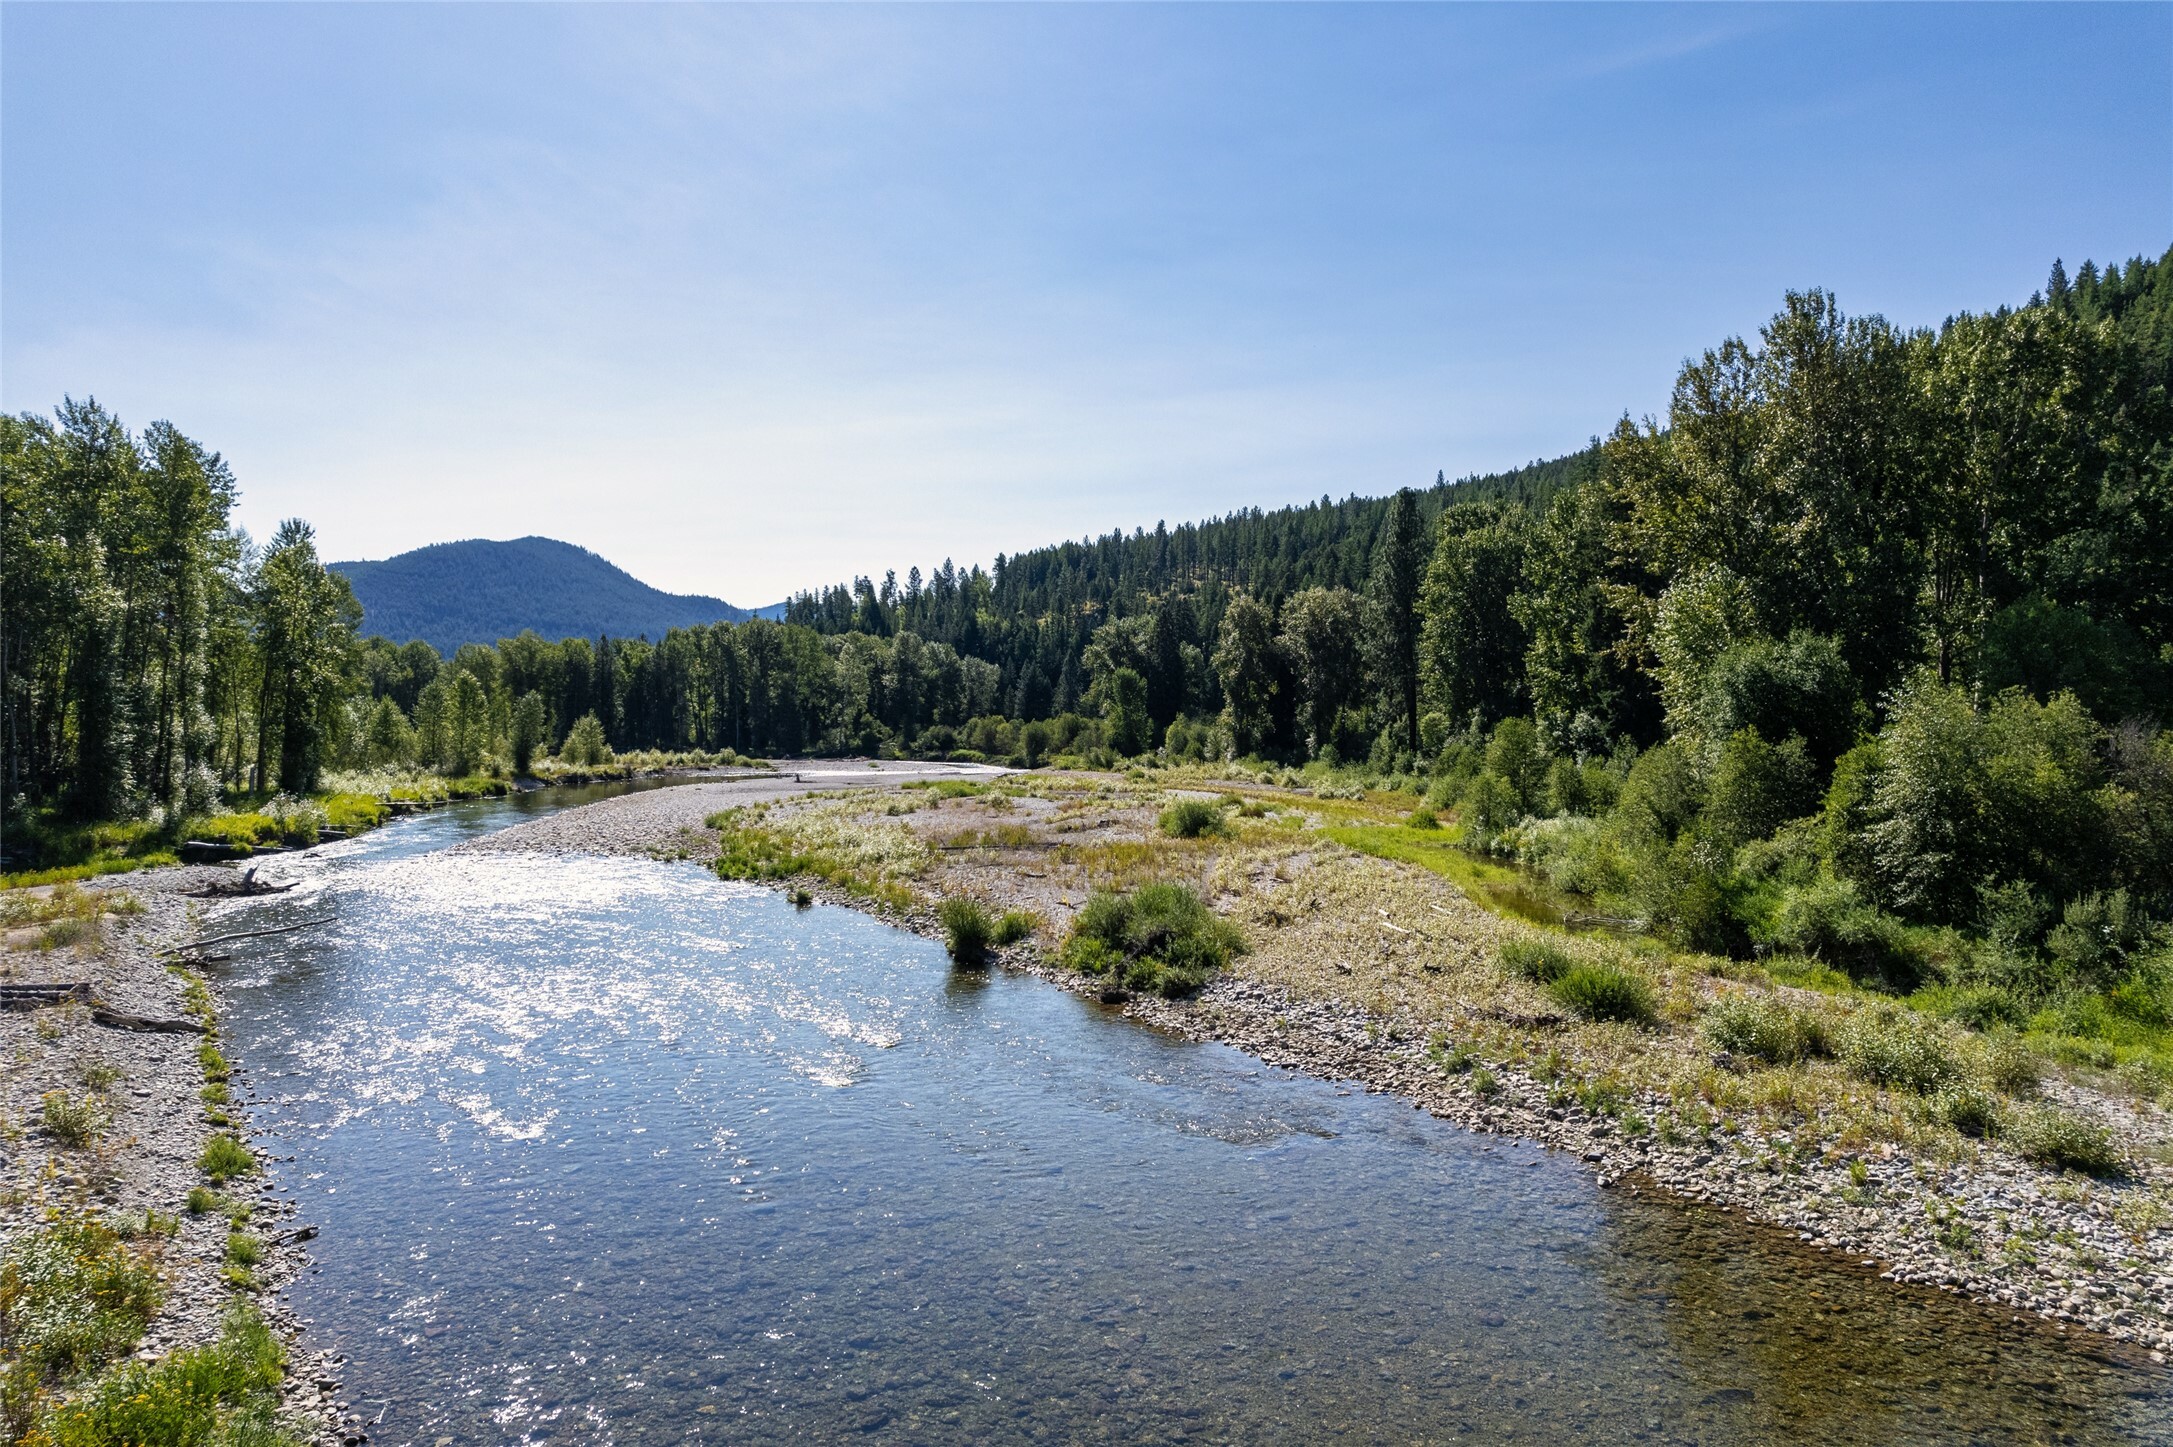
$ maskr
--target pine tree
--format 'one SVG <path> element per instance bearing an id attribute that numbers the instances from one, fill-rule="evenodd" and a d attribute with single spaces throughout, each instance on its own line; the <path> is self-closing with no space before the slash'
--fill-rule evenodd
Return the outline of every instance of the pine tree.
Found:
<path id="1" fill-rule="evenodd" d="M 1375 680 L 1385 708 L 1403 723 L 1407 748 L 1416 753 L 1419 747 L 1419 688 L 1418 645 L 1420 629 L 1418 606 L 1426 559 L 1418 493 L 1408 487 L 1395 494 L 1374 552 L 1368 601 L 1371 618 L 1371 649 Z"/>

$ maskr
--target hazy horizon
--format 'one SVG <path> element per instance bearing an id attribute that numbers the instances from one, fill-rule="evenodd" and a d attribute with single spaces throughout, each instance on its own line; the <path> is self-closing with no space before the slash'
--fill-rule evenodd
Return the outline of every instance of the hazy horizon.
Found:
<path id="1" fill-rule="evenodd" d="M 1682 358 L 1765 320 L 1788 288 L 1829 287 L 1847 310 L 1916 325 L 2027 298 L 2051 265 L 2162 252 L 2173 213 L 2173 10 L 2163 6 L 1338 8 L 60 7 L 4 7 L 5 228 L 0 403 L 17 412 L 93 394 L 134 428 L 166 417 L 233 463 L 253 534 L 295 514 L 316 524 L 324 557 L 374 561 L 439 541 L 543 535 L 582 545 L 657 588 L 757 607 L 825 583 L 1095 534 L 1500 470 L 1577 449 L 1623 414 L 1659 411 Z"/>

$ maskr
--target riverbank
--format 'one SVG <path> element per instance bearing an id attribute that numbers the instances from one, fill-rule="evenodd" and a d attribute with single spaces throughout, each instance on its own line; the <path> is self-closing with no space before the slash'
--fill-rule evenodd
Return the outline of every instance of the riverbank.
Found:
<path id="1" fill-rule="evenodd" d="M 671 790 L 669 801 L 615 799 L 522 825 L 465 847 L 708 858 L 728 833 L 757 832 L 829 861 L 826 879 L 781 881 L 938 939 L 934 903 L 957 894 L 1041 916 L 1038 937 L 997 954 L 998 962 L 1093 996 L 1103 984 L 1058 967 L 1055 950 L 1089 891 L 1167 877 L 1188 883 L 1247 932 L 1253 948 L 1193 1001 L 1134 998 L 1120 1008 L 1158 1027 L 1235 1046 L 1273 1064 L 1394 1094 L 1459 1125 L 1531 1139 L 1578 1156 L 1606 1183 L 1720 1204 L 1830 1250 L 1842 1264 L 2129 1341 L 2162 1363 L 2173 1347 L 2173 1127 L 2161 1106 L 2032 1064 L 2042 1081 L 2015 1080 L 2013 1110 L 2103 1133 L 2126 1163 L 2124 1175 L 2097 1177 L 2035 1165 L 2003 1141 L 1963 1135 L 1940 1100 L 1854 1076 L 1833 1059 L 1805 1059 L 1777 1067 L 1715 1049 L 1707 1031 L 1714 1005 L 1729 998 L 1782 1003 L 1839 1031 L 1875 1019 L 1879 1002 L 1790 988 L 1753 967 L 1551 932 L 1481 908 L 1439 873 L 1350 850 L 1324 831 L 1366 822 L 1366 804 L 1248 786 L 1222 834 L 1173 840 L 1156 829 L 1157 812 L 1182 791 L 1108 775 L 1015 775 L 1000 781 L 879 778 L 877 770 L 822 798 L 697 784 Z M 1582 1023 L 1497 963 L 1505 941 L 1546 937 L 1584 954 L 1622 956 L 1652 980 L 1660 1009 L 1650 1026 Z M 1957 1033 L 1948 1043 L 1959 1053 L 1984 1048 Z"/>
<path id="2" fill-rule="evenodd" d="M 165 867 L 92 885 L 12 891 L 0 980 L 9 986 L 88 985 L 87 998 L 0 1013 L 0 1044 L 12 1066 L 0 1079 L 0 1118 L 8 1127 L 0 1158 L 0 1233 L 11 1249 L 40 1231 L 90 1220 L 121 1228 L 112 1256 L 156 1274 L 156 1308 L 139 1330 L 108 1341 L 105 1374 L 213 1346 L 237 1303 L 254 1307 L 288 1352 L 279 1408 L 302 1438 L 329 1446 L 343 1440 L 334 1361 L 301 1353 L 303 1324 L 281 1300 L 282 1290 L 307 1267 L 308 1228 L 269 1187 L 256 1155 L 222 1163 L 235 1172 L 217 1180 L 204 1169 L 207 1145 L 220 1136 L 246 1143 L 247 1080 L 217 1053 L 216 1007 L 191 972 L 170 968 L 166 952 L 198 936 L 194 891 L 233 881 L 226 867 Z M 90 1384 L 77 1381 L 68 1395 L 85 1396 Z"/>

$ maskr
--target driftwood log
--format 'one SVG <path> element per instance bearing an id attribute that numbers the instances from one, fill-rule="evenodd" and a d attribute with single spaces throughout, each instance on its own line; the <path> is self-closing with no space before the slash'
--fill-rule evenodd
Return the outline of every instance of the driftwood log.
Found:
<path id="1" fill-rule="evenodd" d="M 179 947 L 173 953 L 180 955 L 193 955 L 209 946 L 239 940 L 278 935 L 332 922 L 337 916 L 326 916 L 316 919 L 303 921 L 295 924 L 258 930 L 237 932 L 196 941 Z"/>
<path id="2" fill-rule="evenodd" d="M 281 884 L 260 880 L 257 876 L 258 866 L 253 865 L 236 879 L 219 880 L 201 889 L 187 892 L 190 897 L 203 898 L 251 897 L 284 893 L 298 887 L 300 880 Z"/>
<path id="3" fill-rule="evenodd" d="M 194 1020 L 136 1016 L 94 1003 L 90 981 L 30 984 L 16 983 L 0 984 L 0 1010 L 23 1011 L 65 1003 L 90 1003 L 93 1023 L 105 1027 L 145 1033 L 205 1033 L 205 1027 Z"/>
<path id="4" fill-rule="evenodd" d="M 68 1002 L 90 1002 L 93 989 L 88 981 L 45 983 L 0 983 L 0 1011 L 25 1011 Z"/>

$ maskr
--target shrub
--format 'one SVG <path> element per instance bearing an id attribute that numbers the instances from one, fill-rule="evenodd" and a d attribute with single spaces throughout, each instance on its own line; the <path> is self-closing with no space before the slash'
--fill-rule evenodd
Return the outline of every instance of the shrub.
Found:
<path id="1" fill-rule="evenodd" d="M 1560 1004 L 1586 1020 L 1649 1024 L 1657 1017 L 1656 1003 L 1651 985 L 1641 973 L 1612 962 L 1589 962 L 1576 964 L 1547 987 L 1550 995 Z"/>
<path id="2" fill-rule="evenodd" d="M 2124 1174 L 2124 1163 L 2109 1131 L 2051 1106 L 2040 1106 L 2016 1113 L 2009 1126 L 2007 1134 L 2021 1155 L 2032 1162 L 2055 1169 L 2072 1169 L 2103 1178 Z"/>
<path id="3" fill-rule="evenodd" d="M 1412 810 L 1408 818 L 1409 827 L 1421 830 L 1436 830 L 1440 827 L 1436 812 L 1430 805 L 1422 804 Z"/>
<path id="4" fill-rule="evenodd" d="M 1965 1135 L 1983 1137 L 1992 1135 L 1999 1126 L 2001 1117 L 1998 1101 L 1991 1093 L 1965 1083 L 1946 1086 L 1933 1096 L 1930 1103 L 1933 1114 Z"/>
<path id="5" fill-rule="evenodd" d="M 1490 768 L 1479 773 L 1465 790 L 1461 812 L 1465 844 L 1474 850 L 1490 851 L 1496 848 L 1505 832 L 1513 828 L 1524 815 L 1522 803 L 1513 784 Z"/>
<path id="6" fill-rule="evenodd" d="M 1248 947 L 1236 927 L 1214 915 L 1193 891 L 1178 884 L 1148 884 L 1128 893 L 1096 892 L 1078 915 L 1063 954 L 1066 964 L 1087 973 L 1110 976 L 1123 986 L 1174 996 L 1195 993 L 1212 973 Z"/>
<path id="7" fill-rule="evenodd" d="M 1756 933 L 1759 941 L 1777 950 L 1814 956 L 1860 980 L 1903 988 L 1913 985 L 1925 970 L 1923 957 L 1910 941 L 1902 922 L 1866 904 L 1853 884 L 1827 875 L 1807 885 L 1786 889 L 1778 907 Z"/>
<path id="8" fill-rule="evenodd" d="M 2014 1034 L 1999 1034 L 1987 1040 L 1984 1052 L 1984 1074 L 1996 1090 L 2013 1097 L 2025 1097 L 2035 1093 L 2041 1077 L 2041 1064 L 2037 1056 Z"/>
<path id="9" fill-rule="evenodd" d="M 1039 932 L 1043 922 L 1039 914 L 1022 910 L 1011 910 L 1004 913 L 995 924 L 994 943 L 1000 946 L 1008 946 L 1026 939 Z"/>
<path id="10" fill-rule="evenodd" d="M 2031 1013 L 2014 991 L 1998 985 L 1975 984 L 1922 991 L 1914 999 L 1938 1014 L 1980 1031 L 1988 1031 L 2001 1026 L 2021 1026 Z"/>
<path id="11" fill-rule="evenodd" d="M 155 1261 L 148 1252 L 130 1245 L 119 1232 L 91 1215 L 49 1210 L 41 1223 L 16 1235 L 0 1254 L 0 1375 L 0 1431 L 10 1443 L 25 1439 L 44 1389 L 87 1372 L 132 1347 L 158 1309 L 164 1294 Z"/>
<path id="12" fill-rule="evenodd" d="M 1705 1036 L 1715 1048 L 1777 1064 L 1792 1064 L 1827 1052 L 1823 1023 L 1814 1014 L 1794 1008 L 1775 996 L 1740 992 L 1720 999 L 1707 1013 L 1703 1027 Z"/>
<path id="13" fill-rule="evenodd" d="M 328 827 L 348 833 L 361 832 L 378 826 L 385 819 L 386 807 L 381 800 L 368 795 L 353 793 L 337 793 L 324 798 L 323 807 Z"/>
<path id="14" fill-rule="evenodd" d="M 1191 838 L 1221 834 L 1227 829 L 1221 802 L 1193 799 L 1182 799 L 1172 803 L 1161 812 L 1158 822 L 1162 832 L 1170 837 Z"/>
<path id="15" fill-rule="evenodd" d="M 215 1184 L 222 1184 L 234 1177 L 252 1174 L 259 1168 L 256 1159 L 238 1139 L 228 1134 L 219 1134 L 211 1137 L 205 1144 L 198 1165 Z"/>
<path id="16" fill-rule="evenodd" d="M 975 900 L 960 896 L 945 899 L 938 908 L 938 915 L 945 932 L 947 949 L 953 961 L 968 968 L 984 963 L 987 948 L 995 931 L 995 925 L 984 906 Z"/>
<path id="17" fill-rule="evenodd" d="M 1930 1092 L 1959 1078 L 1960 1071 L 1948 1038 L 1935 1023 L 1913 1013 L 1889 1007 L 1859 1009 L 1842 1024 L 1835 1042 L 1835 1054 L 1852 1073 L 1871 1083 Z"/>
<path id="18" fill-rule="evenodd" d="M 103 1135 L 107 1122 L 103 1113 L 91 1099 L 77 1100 L 64 1091 L 55 1091 L 44 1095 L 41 1105 L 41 1126 L 46 1135 L 64 1146 L 81 1149 L 93 1144 Z"/>
<path id="19" fill-rule="evenodd" d="M 261 1239 L 247 1232 L 235 1231 L 229 1233 L 226 1249 L 226 1257 L 229 1262 L 245 1267 L 256 1265 L 263 1259 L 263 1244 Z"/>
<path id="20" fill-rule="evenodd" d="M 201 1186 L 191 1187 L 187 1195 L 185 1204 L 188 1212 L 193 1215 L 202 1215 L 214 1210 L 218 1204 L 218 1198 L 209 1188 Z"/>
<path id="21" fill-rule="evenodd" d="M 1573 958 L 1558 946 L 1548 941 L 1527 937 L 1506 940 L 1498 949 L 1497 961 L 1505 973 L 1542 985 L 1550 984 L 1567 974 L 1575 965 Z"/>
<path id="22" fill-rule="evenodd" d="M 133 1443 L 216 1444 L 220 1447 L 285 1447 L 298 1441 L 276 1423 L 277 1393 L 284 1367 L 284 1351 L 255 1309 L 240 1304 L 229 1311 L 217 1341 L 210 1346 L 174 1352 L 153 1363 L 129 1362 L 47 1416 L 39 1425 L 39 1440 L 53 1447 L 106 1447 Z"/>

